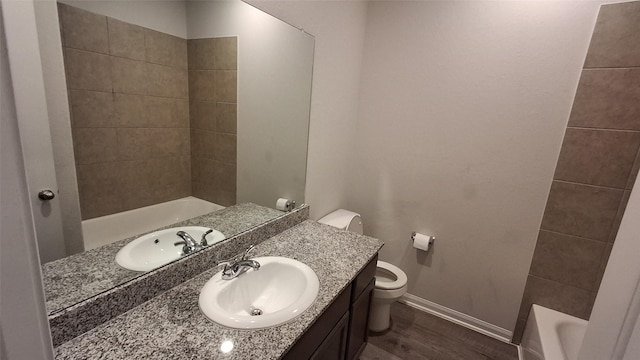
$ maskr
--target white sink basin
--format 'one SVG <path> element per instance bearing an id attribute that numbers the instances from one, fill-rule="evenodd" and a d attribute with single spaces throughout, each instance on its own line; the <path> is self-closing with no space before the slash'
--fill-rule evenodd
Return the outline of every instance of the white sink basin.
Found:
<path id="1" fill-rule="evenodd" d="M 137 271 L 149 271 L 171 262 L 183 256 L 182 246 L 173 244 L 181 240 L 176 234 L 179 231 L 185 231 L 199 243 L 203 234 L 211 228 L 192 226 L 186 227 L 179 227 L 161 230 L 141 236 L 124 246 L 117 254 L 115 259 L 118 265 L 130 270 Z M 225 235 L 215 229 L 214 231 L 206 236 L 208 245 L 212 245 L 225 239 Z"/>
<path id="2" fill-rule="evenodd" d="M 291 320 L 303 313 L 316 299 L 319 287 L 318 277 L 310 267 L 296 260 L 282 257 L 259 257 L 253 259 L 262 264 L 258 270 L 250 270 L 231 280 L 221 280 L 222 271 L 213 276 L 202 288 L 199 298 L 199 306 L 202 312 L 212 321 L 231 328 L 248 329 L 266 328 L 282 324 Z M 261 315 L 250 315 L 257 310 L 261 311 Z"/>

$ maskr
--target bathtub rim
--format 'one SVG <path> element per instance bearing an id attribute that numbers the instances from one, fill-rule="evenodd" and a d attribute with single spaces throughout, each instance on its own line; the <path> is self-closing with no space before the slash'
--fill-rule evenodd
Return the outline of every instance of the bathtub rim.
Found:
<path id="1" fill-rule="evenodd" d="M 561 340 L 557 331 L 558 326 L 562 323 L 568 323 L 578 325 L 587 329 L 588 321 L 533 303 L 529 312 L 529 316 L 527 321 L 520 346 L 523 360 L 576 360 L 567 357 L 566 350 L 562 347 Z M 576 347 L 580 348 L 581 344 Z M 583 332 L 582 338 L 585 336 Z M 583 343 L 581 338 L 580 343 Z"/>

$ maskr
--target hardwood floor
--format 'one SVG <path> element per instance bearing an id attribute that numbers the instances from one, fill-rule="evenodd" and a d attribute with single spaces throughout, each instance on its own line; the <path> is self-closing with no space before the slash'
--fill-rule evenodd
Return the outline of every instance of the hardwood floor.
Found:
<path id="1" fill-rule="evenodd" d="M 359 360 L 467 360 L 518 360 L 517 347 L 502 342 L 456 324 L 402 304 L 396 302 L 391 309 L 392 322 L 389 330 L 381 334 L 371 333 L 368 344 Z"/>

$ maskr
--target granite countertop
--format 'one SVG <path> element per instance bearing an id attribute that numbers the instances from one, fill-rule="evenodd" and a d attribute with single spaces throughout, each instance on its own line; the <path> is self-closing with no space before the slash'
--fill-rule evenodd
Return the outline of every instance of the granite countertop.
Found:
<path id="1" fill-rule="evenodd" d="M 115 257 L 118 251 L 126 244 L 143 234 L 135 236 L 61 259 L 47 263 L 42 265 L 43 282 L 45 291 L 47 313 L 51 314 L 133 279 L 145 273 L 124 269 L 116 264 Z M 203 226 L 213 228 L 230 237 L 273 219 L 283 215 L 283 212 L 251 203 L 243 203 L 197 217 L 149 231 L 144 234 L 167 228 L 182 226 Z"/>
<path id="2" fill-rule="evenodd" d="M 220 268 L 213 268 L 135 308 L 55 348 L 56 359 L 270 359 L 277 359 L 283 355 L 380 249 L 383 244 L 380 240 L 340 230 L 308 220 L 257 245 L 252 252 L 253 256 L 282 256 L 296 259 L 310 266 L 316 273 L 320 282 L 318 297 L 311 307 L 292 321 L 279 326 L 265 329 L 245 330 L 226 328 L 211 321 L 200 312 L 198 305 L 199 292 L 204 285 Z M 233 342 L 233 349 L 228 353 L 223 353 L 220 349 L 222 342 Z"/>

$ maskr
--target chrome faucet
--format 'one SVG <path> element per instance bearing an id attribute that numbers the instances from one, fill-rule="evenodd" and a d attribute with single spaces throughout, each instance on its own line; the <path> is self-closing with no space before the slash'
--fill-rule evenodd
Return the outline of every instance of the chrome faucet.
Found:
<path id="1" fill-rule="evenodd" d="M 182 249 L 184 255 L 194 252 L 200 249 L 201 246 L 187 233 L 183 231 L 179 231 L 175 234 L 183 240 L 181 241 L 175 242 L 173 246 L 184 245 Z"/>
<path id="2" fill-rule="evenodd" d="M 252 245 L 248 248 L 247 248 L 240 260 L 230 265 L 229 262 L 225 263 L 224 266 L 221 277 L 224 280 L 230 280 L 235 278 L 247 271 L 251 268 L 255 270 L 259 270 L 260 265 L 259 261 L 246 259 L 248 253 L 255 247 Z"/>

